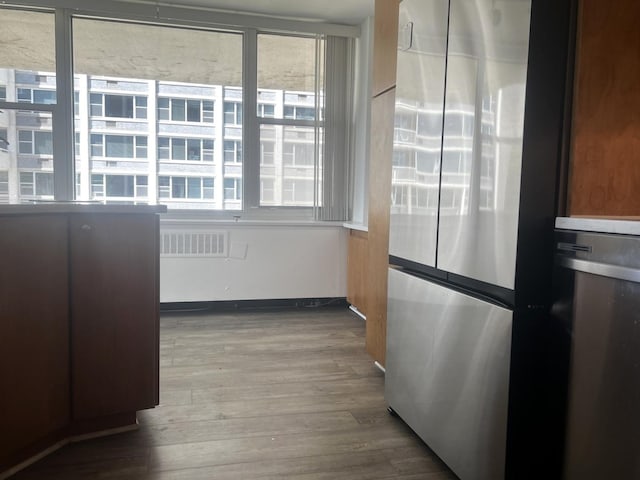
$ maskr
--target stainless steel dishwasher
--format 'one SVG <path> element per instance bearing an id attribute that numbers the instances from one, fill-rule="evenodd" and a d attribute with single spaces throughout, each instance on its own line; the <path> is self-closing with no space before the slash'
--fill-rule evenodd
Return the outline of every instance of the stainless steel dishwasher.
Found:
<path id="1" fill-rule="evenodd" d="M 567 219 L 556 220 L 556 300 L 554 308 L 563 312 L 570 339 L 570 359 L 568 379 L 568 399 L 564 464 L 564 480 L 640 479 L 640 222 L 605 220 Z"/>

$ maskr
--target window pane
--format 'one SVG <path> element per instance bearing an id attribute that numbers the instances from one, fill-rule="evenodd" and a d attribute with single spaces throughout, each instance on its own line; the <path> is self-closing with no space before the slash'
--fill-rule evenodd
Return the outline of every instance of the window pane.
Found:
<path id="1" fill-rule="evenodd" d="M 81 133 L 82 138 L 90 138 L 93 158 L 88 162 L 78 164 L 78 173 L 87 168 L 91 171 L 113 168 L 124 176 L 139 177 L 160 172 L 157 183 L 150 178 L 147 185 L 135 183 L 131 195 L 159 198 L 171 208 L 237 209 L 241 207 L 240 200 L 226 206 L 220 197 L 216 203 L 213 193 L 213 176 L 228 175 L 238 179 L 238 192 L 241 187 L 242 166 L 234 164 L 229 172 L 223 169 L 223 148 L 214 149 L 214 136 L 221 134 L 220 140 L 240 141 L 242 137 L 241 105 L 242 97 L 242 34 L 79 18 L 73 18 L 75 79 L 88 87 L 88 94 L 101 101 L 92 102 L 92 114 L 112 118 L 136 118 L 133 122 L 107 123 L 82 119 L 82 111 L 77 125 L 90 131 Z M 226 100 L 234 105 L 231 128 L 214 130 L 214 106 L 222 108 Z M 136 162 L 120 161 L 106 163 L 102 157 L 119 159 L 136 158 Z M 159 137 L 147 139 L 148 132 L 159 132 Z M 158 125 L 150 124 L 148 117 L 158 118 Z M 233 154 L 241 157 L 241 149 L 235 149 Z M 111 135 L 112 128 L 118 128 L 118 135 Z M 151 114 L 148 110 L 152 105 L 157 111 Z M 194 163 L 171 164 L 187 160 Z"/>
<path id="2" fill-rule="evenodd" d="M 176 121 L 185 121 L 185 101 L 180 99 L 181 100 L 171 99 L 171 120 Z"/>
<path id="3" fill-rule="evenodd" d="M 192 122 L 200 122 L 201 118 L 200 117 L 200 108 L 201 102 L 198 100 L 187 100 L 187 121 Z"/>
<path id="4" fill-rule="evenodd" d="M 187 156 L 188 160 L 197 161 L 201 161 L 201 141 L 196 139 L 187 139 Z"/>
<path id="5" fill-rule="evenodd" d="M 56 90 L 41 90 L 37 89 L 33 91 L 33 103 L 44 104 L 56 104 Z"/>
<path id="6" fill-rule="evenodd" d="M 0 45 L 4 45 L 0 59 L 0 69 L 14 69 L 19 71 L 19 80 L 26 80 L 34 86 L 43 84 L 38 80 L 43 80 L 55 91 L 55 61 L 54 20 L 53 14 L 47 13 L 7 9 L 2 8 L 0 15 Z M 48 72 L 44 78 L 37 78 L 39 72 Z M 24 83 L 18 80 L 17 84 Z"/>
<path id="7" fill-rule="evenodd" d="M 188 198 L 197 199 L 201 198 L 201 178 L 188 178 Z"/>
<path id="8" fill-rule="evenodd" d="M 187 180 L 183 177 L 172 177 L 172 187 L 171 194 L 172 198 L 185 198 L 185 180 Z"/>
<path id="9" fill-rule="evenodd" d="M 295 118 L 309 120 L 315 118 L 316 46 L 316 41 L 321 48 L 323 41 L 314 38 L 294 37 L 280 35 L 260 34 L 258 38 L 258 87 L 259 91 L 278 90 L 283 90 L 285 106 L 283 110 L 284 118 Z M 275 111 L 265 109 L 261 114 L 266 117 L 273 116 Z M 294 112 L 293 106 L 303 108 L 299 118 Z M 288 72 L 284 76 L 282 72 Z"/>
<path id="10" fill-rule="evenodd" d="M 263 125 L 260 130 L 261 134 L 261 155 L 260 178 L 262 187 L 260 204 L 266 206 L 293 206 L 304 207 L 313 206 L 316 180 L 316 174 L 322 175 L 321 163 L 318 169 L 315 168 L 315 136 L 313 127 L 300 127 Z M 282 138 L 282 146 L 279 151 L 273 147 L 275 138 Z"/>
<path id="11" fill-rule="evenodd" d="M 36 131 L 34 132 L 35 148 L 35 153 L 41 155 L 53 155 L 52 132 Z"/>
<path id="12" fill-rule="evenodd" d="M 53 173 L 35 172 L 35 194 L 38 196 L 53 196 L 54 192 L 53 185 Z"/>
<path id="13" fill-rule="evenodd" d="M 110 117 L 133 118 L 133 97 L 117 95 L 104 95 L 104 106 L 105 112 L 103 116 Z"/>
<path id="14" fill-rule="evenodd" d="M 173 138 L 172 141 L 172 159 L 177 160 L 186 160 L 186 154 L 185 139 Z"/>
<path id="15" fill-rule="evenodd" d="M 28 104 L 52 105 L 56 103 L 54 14 L 50 13 L 7 8 L 0 8 L 0 101 L 23 103 L 23 108 L 19 110 L 0 107 L 0 203 L 16 203 L 22 200 L 53 199 L 53 162 L 48 156 L 52 155 L 51 131 L 53 122 L 52 113 L 28 110 Z M 41 155 L 46 157 L 28 158 L 23 155 Z"/>
<path id="16" fill-rule="evenodd" d="M 105 157 L 122 158 L 134 158 L 133 150 L 134 146 L 133 137 L 129 136 L 105 135 L 106 151 Z"/>

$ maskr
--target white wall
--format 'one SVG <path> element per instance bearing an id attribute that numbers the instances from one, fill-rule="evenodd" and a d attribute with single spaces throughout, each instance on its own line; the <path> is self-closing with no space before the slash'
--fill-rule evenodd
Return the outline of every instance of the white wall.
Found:
<path id="1" fill-rule="evenodd" d="M 230 249 L 228 257 L 222 258 L 186 258 L 160 257 L 160 302 L 216 301 L 233 300 L 308 298 L 346 297 L 347 230 L 334 224 L 268 224 L 257 222 L 228 223 L 216 222 L 194 226 L 163 222 L 161 226 L 161 232 L 210 229 L 227 231 Z"/>

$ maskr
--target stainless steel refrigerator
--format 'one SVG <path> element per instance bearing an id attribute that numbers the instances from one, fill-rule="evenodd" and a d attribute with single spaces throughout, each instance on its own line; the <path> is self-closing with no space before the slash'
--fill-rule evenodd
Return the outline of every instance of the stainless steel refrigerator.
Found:
<path id="1" fill-rule="evenodd" d="M 570 2 L 514 0 L 402 0 L 400 14 L 392 186 L 385 395 L 389 405 L 462 480 L 498 480 L 504 478 L 533 478 L 536 462 L 544 461 L 547 479 L 560 454 L 553 438 L 538 448 L 538 457 L 525 466 L 536 441 L 541 441 L 554 429 L 555 401 L 548 382 L 553 338 L 548 319 L 553 250 L 553 224 L 564 122 L 567 55 L 569 50 Z"/>

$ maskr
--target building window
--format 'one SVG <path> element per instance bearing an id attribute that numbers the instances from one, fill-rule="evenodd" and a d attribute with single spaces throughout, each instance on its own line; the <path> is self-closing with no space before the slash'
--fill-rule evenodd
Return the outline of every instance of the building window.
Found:
<path id="1" fill-rule="evenodd" d="M 0 86 L 0 101 L 6 101 L 6 86 Z"/>
<path id="2" fill-rule="evenodd" d="M 315 107 L 290 106 L 284 106 L 284 111 L 283 111 L 285 119 L 306 120 L 315 120 Z"/>
<path id="3" fill-rule="evenodd" d="M 2 151 L 7 152 L 9 144 L 8 139 L 8 133 L 6 128 L 0 128 L 0 151 Z"/>
<path id="4" fill-rule="evenodd" d="M 262 104 L 258 104 L 258 114 L 257 112 L 258 117 L 267 118 L 274 118 L 275 116 L 275 106 L 272 104 L 264 104 L 260 103 Z"/>
<path id="5" fill-rule="evenodd" d="M 56 90 L 50 90 L 26 88 L 22 88 L 18 87 L 17 90 L 17 99 L 19 103 L 29 103 L 44 104 L 51 105 L 56 104 Z"/>
<path id="6" fill-rule="evenodd" d="M 275 142 L 271 141 L 267 141 L 263 140 L 260 144 L 261 153 L 260 160 L 261 165 L 274 165 L 274 152 Z"/>
<path id="7" fill-rule="evenodd" d="M 235 178 L 224 178 L 224 200 L 242 200 L 242 184 L 241 179 Z"/>
<path id="8" fill-rule="evenodd" d="M 92 157 L 123 158 L 132 158 L 143 159 L 147 158 L 147 136 L 111 135 L 91 134 L 91 153 Z"/>
<path id="9" fill-rule="evenodd" d="M 187 99 L 169 98 L 158 98 L 158 120 L 169 120 L 179 122 L 214 123 L 214 102 L 210 100 Z"/>
<path id="10" fill-rule="evenodd" d="M 224 102 L 224 123 L 234 125 L 242 125 L 242 120 L 243 110 L 241 102 Z"/>
<path id="11" fill-rule="evenodd" d="M 146 198 L 148 195 L 148 175 L 131 175 L 91 174 L 91 194 L 93 198 Z"/>
<path id="12" fill-rule="evenodd" d="M 54 192 L 53 187 L 53 172 L 43 172 L 29 171 L 27 172 L 20 172 L 19 179 L 20 177 L 20 195 L 24 197 L 52 197 Z"/>
<path id="13" fill-rule="evenodd" d="M 242 142 L 233 140 L 224 140 L 224 163 L 242 163 Z"/>
<path id="14" fill-rule="evenodd" d="M 9 191 L 8 178 L 8 171 L 0 171 L 0 196 L 8 196 Z"/>
<path id="15" fill-rule="evenodd" d="M 18 154 L 53 155 L 52 132 L 46 131 L 18 130 Z"/>
<path id="16" fill-rule="evenodd" d="M 119 95 L 96 93 L 90 93 L 90 112 L 91 116 L 114 118 L 128 118 L 147 119 L 147 97 L 143 96 Z"/>
<path id="17" fill-rule="evenodd" d="M 159 190 L 159 199 L 178 199 L 201 200 L 214 198 L 214 179 L 211 177 L 193 177 L 171 176 L 161 176 L 158 178 Z"/>
<path id="18" fill-rule="evenodd" d="M 311 143 L 290 143 L 288 142 L 283 145 L 283 155 L 284 165 L 289 166 L 313 166 L 315 161 L 314 152 L 315 145 Z"/>
<path id="19" fill-rule="evenodd" d="M 299 205 L 313 205 L 314 201 L 313 179 L 285 179 L 283 190 L 283 200 L 284 204 Z"/>
<path id="20" fill-rule="evenodd" d="M 214 139 L 208 139 L 178 138 L 158 137 L 158 160 L 164 160 L 197 161 L 214 162 Z"/>

